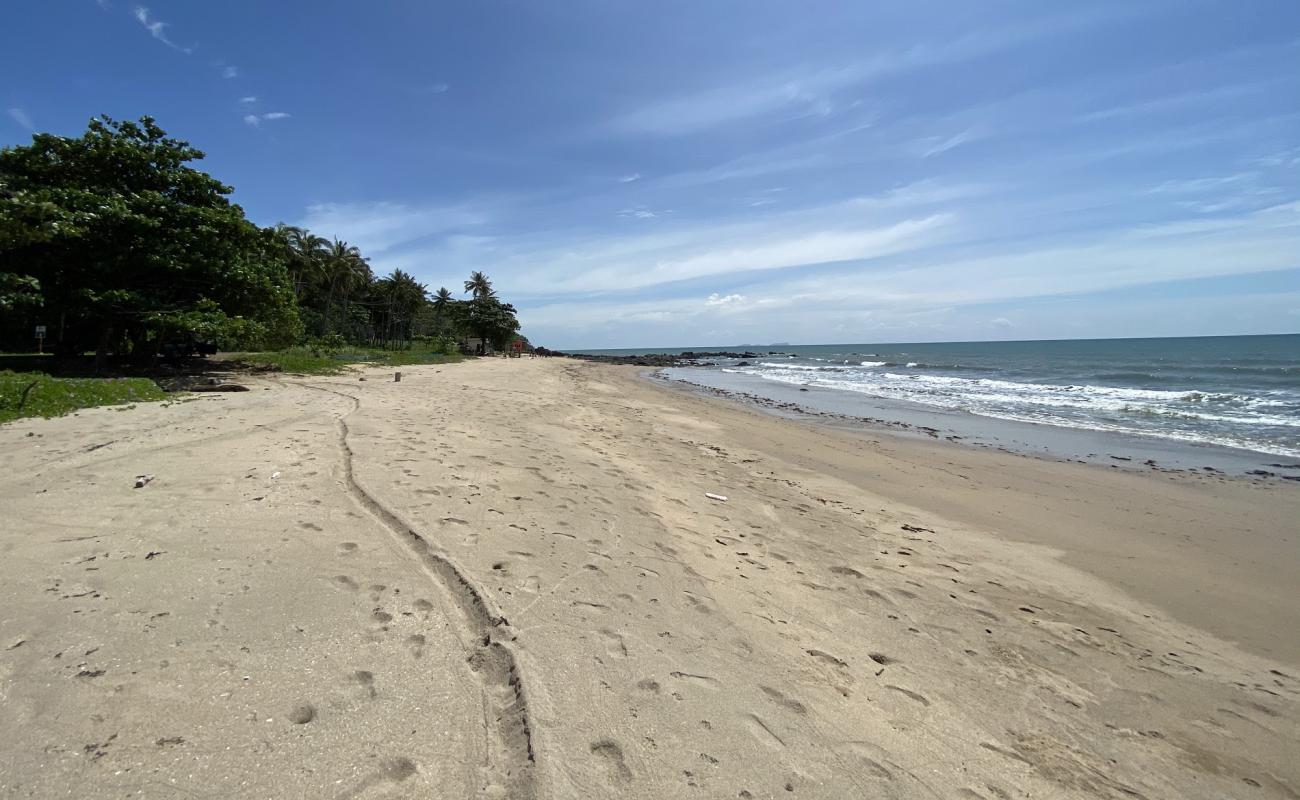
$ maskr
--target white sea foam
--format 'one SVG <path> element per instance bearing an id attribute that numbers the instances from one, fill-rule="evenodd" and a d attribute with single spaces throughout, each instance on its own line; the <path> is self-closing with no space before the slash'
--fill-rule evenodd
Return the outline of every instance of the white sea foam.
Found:
<path id="1" fill-rule="evenodd" d="M 1052 424 L 1070 427 L 1160 436 L 1187 441 L 1244 447 L 1287 456 L 1296 455 L 1289 449 L 1258 441 L 1248 431 L 1266 428 L 1300 429 L 1300 417 L 1280 413 L 1295 407 L 1295 399 L 1197 390 L 1167 390 L 1085 384 L 1062 385 L 920 373 L 901 373 L 879 370 L 890 362 L 866 361 L 853 366 L 761 363 L 752 368 L 735 370 L 785 384 L 812 385 L 1011 420 Z M 1233 432 L 1246 432 L 1245 439 Z"/>

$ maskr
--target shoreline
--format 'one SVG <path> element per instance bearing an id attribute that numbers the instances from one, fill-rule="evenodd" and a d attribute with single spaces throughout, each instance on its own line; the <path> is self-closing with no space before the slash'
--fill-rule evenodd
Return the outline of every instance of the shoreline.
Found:
<path id="1" fill-rule="evenodd" d="M 1300 780 L 1291 752 L 1300 734 L 1300 613 L 1292 601 L 1300 570 L 1293 534 L 1300 498 L 1281 484 L 1116 470 L 794 420 L 642 378 L 637 368 L 541 360 L 483 359 L 439 367 L 404 367 L 401 383 L 378 367 L 330 377 L 250 377 L 250 391 L 0 425 L 0 450 L 14 466 L 0 486 L 12 523 L 0 532 L 0 656 L 0 726 L 26 733 L 0 761 L 0 794 L 221 792 L 224 796 L 309 795 L 581 798 L 940 796 L 1162 797 L 1295 796 Z M 143 472 L 157 477 L 137 491 L 130 480 Z"/>
<path id="2" fill-rule="evenodd" d="M 1260 577 L 1250 570 L 1215 576 L 1214 585 L 1225 593 L 1207 600 L 1199 595 L 1205 587 L 1188 578 L 1231 572 L 1242 561 L 1234 543 L 1214 535 L 1215 556 L 1177 563 L 1179 577 L 1150 580 L 1148 561 L 1165 558 L 1163 540 L 1184 538 L 1178 529 L 1182 521 L 1225 533 L 1240 529 L 1251 535 L 1270 529 L 1277 534 L 1267 558 L 1254 560 L 1251 568 L 1284 565 L 1263 595 L 1273 597 L 1272 613 L 1282 615 L 1281 626 L 1300 626 L 1300 610 L 1292 614 L 1279 601 L 1291 586 L 1300 585 L 1300 562 L 1294 549 L 1300 535 L 1293 520 L 1300 519 L 1300 494 L 1291 482 L 1273 478 L 1188 468 L 1148 467 L 1135 455 L 1120 464 L 1103 458 L 1089 460 L 971 442 L 870 421 L 864 430 L 860 418 L 844 418 L 769 405 L 762 400 L 653 376 L 641 369 L 636 379 L 664 391 L 779 419 L 822 434 L 821 441 L 836 449 L 836 437 L 847 437 L 915 473 L 928 473 L 923 484 L 914 484 L 914 477 L 888 481 L 887 496 L 984 529 L 1011 541 L 1050 548 L 1062 560 L 1197 627 L 1260 653 L 1300 663 L 1300 640 L 1278 651 L 1273 631 L 1279 619 L 1252 620 L 1253 599 L 1224 585 L 1235 581 L 1246 586 Z M 1173 493 L 1184 512 L 1156 532 L 1144 531 L 1124 517 L 1166 515 L 1172 512 L 1142 498 L 1149 489 Z M 1221 500 L 1239 512 L 1256 503 L 1278 503 L 1296 513 L 1274 513 L 1253 527 L 1214 505 Z M 1119 509 L 1078 502 L 1074 490 L 1128 499 L 1132 504 Z M 872 479 L 888 478 L 883 469 L 855 469 L 849 481 L 882 492 Z M 1088 505 L 1090 513 L 1075 511 L 1065 519 L 1053 518 L 1053 508 Z M 829 459 L 812 461 L 813 469 L 834 471 L 843 466 Z M 1205 616 L 1204 610 L 1227 603 L 1235 612 Z M 1015 480 L 1004 485 L 987 477 L 1003 471 Z M 1247 642 L 1238 637 L 1245 621 L 1253 631 Z M 945 482 L 945 475 L 960 478 L 962 485 Z M 1134 569 L 1127 565 L 1134 560 L 1144 561 Z M 792 448 L 798 437 L 783 440 Z M 1053 489 L 1036 498 L 1043 486 Z"/>
<path id="3" fill-rule="evenodd" d="M 1209 442 L 1196 442 L 1160 436 L 1032 422 L 933 407 L 823 387 L 805 387 L 769 381 L 756 377 L 681 366 L 642 371 L 649 379 L 682 385 L 686 390 L 720 395 L 767 411 L 775 416 L 815 419 L 828 425 L 855 428 L 865 423 L 874 430 L 958 442 L 963 446 L 1012 452 L 1029 456 L 1147 471 L 1199 473 L 1286 482 L 1300 482 L 1300 462 L 1292 457 Z"/>

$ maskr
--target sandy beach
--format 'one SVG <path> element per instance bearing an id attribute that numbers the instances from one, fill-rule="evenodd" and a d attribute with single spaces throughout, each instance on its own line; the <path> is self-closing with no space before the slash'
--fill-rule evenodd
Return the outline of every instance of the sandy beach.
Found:
<path id="1" fill-rule="evenodd" d="M 817 425 L 670 388 L 626 368 L 555 359 L 482 359 L 454 365 L 404 368 L 401 382 L 374 368 L 329 378 L 249 378 L 249 393 L 209 394 L 1 426 L 0 635 L 0 797 L 669 798 L 1300 798 L 1300 489 L 1277 482 L 1111 469 Z"/>

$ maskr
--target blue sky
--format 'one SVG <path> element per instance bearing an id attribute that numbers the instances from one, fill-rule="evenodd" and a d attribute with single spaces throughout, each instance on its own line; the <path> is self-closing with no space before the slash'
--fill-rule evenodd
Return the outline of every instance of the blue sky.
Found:
<path id="1" fill-rule="evenodd" d="M 518 307 L 529 338 L 559 348 L 790 342 L 868 342 L 1296 332 L 1300 327 L 1300 2 L 937 2 L 497 2 L 127 2 L 123 0 L 14 0 L 0 32 L 0 145 L 23 143 L 34 129 L 76 135 L 91 115 L 155 116 L 166 130 L 206 150 L 205 168 L 237 188 L 235 198 L 258 223 L 293 222 L 360 245 L 378 273 L 403 268 L 431 286 L 457 289 L 470 269 L 483 269 Z"/>

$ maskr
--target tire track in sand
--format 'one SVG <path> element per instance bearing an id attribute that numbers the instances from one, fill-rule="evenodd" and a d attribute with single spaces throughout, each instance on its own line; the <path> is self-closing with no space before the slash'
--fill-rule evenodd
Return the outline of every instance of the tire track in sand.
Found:
<path id="1" fill-rule="evenodd" d="M 340 396 L 352 402 L 352 410 L 336 418 L 346 488 L 357 504 L 406 545 L 455 604 L 474 648 L 468 659 L 471 670 L 481 676 L 488 704 L 484 725 L 489 751 L 489 773 L 480 789 L 484 796 L 533 800 L 538 794 L 533 736 L 525 689 L 517 660 L 508 642 L 516 638 L 508 622 L 460 568 L 426 538 L 380 502 L 357 482 L 353 467 L 354 453 L 349 442 L 350 430 L 345 418 L 362 407 L 359 398 L 336 389 L 304 383 L 303 387 Z"/>

